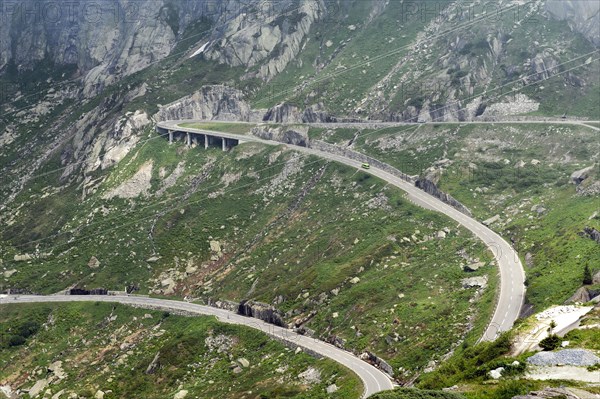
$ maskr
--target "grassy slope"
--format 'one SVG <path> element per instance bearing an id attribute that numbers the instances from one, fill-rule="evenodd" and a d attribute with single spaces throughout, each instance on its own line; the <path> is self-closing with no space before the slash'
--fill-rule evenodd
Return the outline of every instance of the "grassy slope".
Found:
<path id="1" fill-rule="evenodd" d="M 81 397 L 92 398 L 98 389 L 107 392 L 105 398 L 143 397 L 148 399 L 171 397 L 181 389 L 186 389 L 193 398 L 242 398 L 251 393 L 263 397 L 330 398 L 359 398 L 362 388 L 359 379 L 348 370 L 329 360 L 318 360 L 304 353 L 292 354 L 290 349 L 252 329 L 220 323 L 209 317 L 181 317 L 162 312 L 137 309 L 118 304 L 90 303 L 84 304 L 39 305 L 17 305 L 3 306 L 0 315 L 0 379 L 14 388 L 30 388 L 36 380 L 53 376 L 47 369 L 54 361 L 61 360 L 66 377 L 48 386 L 53 394 L 64 389 L 66 393 L 75 392 Z M 304 384 L 297 375 L 312 367 L 320 371 L 322 382 L 312 385 Z M 22 329 L 37 330 L 20 345 L 10 346 L 8 337 Z M 232 362 L 240 358 L 248 359 L 250 365 L 237 374 L 233 372 Z M 210 347 L 206 340 L 219 338 L 230 345 L 223 351 Z M 158 352 L 158 368 L 152 375 L 145 372 Z M 324 389 L 333 382 L 340 388 L 334 395 L 327 394 Z"/>
<path id="2" fill-rule="evenodd" d="M 584 263 L 588 262 L 592 268 L 600 262 L 600 253 L 595 242 L 579 234 L 586 225 L 596 226 L 598 219 L 587 220 L 600 206 L 597 196 L 576 196 L 574 185 L 568 183 L 571 172 L 592 164 L 589 159 L 595 156 L 596 132 L 582 127 L 542 125 L 447 125 L 435 124 L 385 129 L 381 131 L 363 131 L 359 133 L 356 148 L 393 165 L 410 174 L 421 174 L 436 161 L 446 158 L 454 161 L 442 174 L 440 187 L 469 207 L 478 219 L 485 220 L 496 214 L 500 214 L 504 222 L 491 226 L 508 239 L 515 238 L 522 258 L 528 252 L 532 254 L 533 267 L 527 268 L 528 282 L 528 300 L 537 307 L 563 302 L 580 286 Z M 343 146 L 352 134 L 320 132 L 320 136 Z M 531 210 L 534 205 L 542 205 L 546 209 L 541 215 Z M 527 164 L 522 168 L 515 168 L 515 164 L 522 160 Z M 541 161 L 539 165 L 530 165 L 533 159 Z"/>
<path id="3" fill-rule="evenodd" d="M 16 203 L 26 203 L 13 225 L 4 231 L 3 269 L 19 271 L 4 281 L 5 286 L 49 293 L 74 285 L 122 290 L 125 285 L 135 285 L 143 292 L 164 293 L 161 281 L 171 276 L 176 281 L 173 294 L 235 300 L 253 298 L 270 303 L 281 296 L 277 306 L 285 312 L 289 321 L 318 312 L 307 326 L 324 339 L 334 334 L 344 338 L 351 349 L 374 351 L 397 366 L 413 372 L 447 351 L 474 325 L 469 340 L 477 339 L 491 311 L 496 272 L 490 266 L 476 273 L 490 275 L 490 287 L 474 308 L 469 302 L 475 291 L 461 289 L 460 280 L 471 275 L 461 270 L 459 250 L 465 249 L 469 256 L 491 260 L 481 244 L 441 215 L 431 214 L 405 201 L 402 193 L 361 172 L 337 164 L 327 164 L 322 177 L 291 213 L 286 212 L 326 162 L 312 157 L 298 161 L 292 152 L 246 143 L 225 154 L 217 149 L 186 149 L 180 144 L 169 146 L 163 139 L 151 139 L 129 154 L 118 166 L 106 172 L 96 192 L 82 201 L 79 188 L 74 185 L 47 196 L 23 194 Z M 160 197 L 105 200 L 102 196 L 134 175 L 147 160 L 154 161 L 151 192 L 156 192 L 181 162 L 185 165 L 177 183 Z M 24 262 L 12 262 L 14 254 L 34 253 L 37 245 L 40 252 L 51 252 L 51 257 Z M 414 236 L 420 241 L 446 227 L 452 232 L 443 240 L 400 242 L 402 238 Z M 49 177 L 33 191 L 53 193 L 58 182 Z M 224 252 L 215 258 L 209 247 L 210 240 L 219 240 Z M 87 265 L 92 255 L 101 261 L 100 269 L 90 269 Z M 194 193 L 190 190 L 196 177 L 203 176 Z M 354 276 L 361 278 L 358 284 L 348 282 Z M 155 262 L 147 262 L 153 255 L 161 258 Z"/>

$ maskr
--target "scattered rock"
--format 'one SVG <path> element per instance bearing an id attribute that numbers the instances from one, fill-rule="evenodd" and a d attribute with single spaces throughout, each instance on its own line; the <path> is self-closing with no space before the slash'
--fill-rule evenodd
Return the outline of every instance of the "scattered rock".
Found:
<path id="1" fill-rule="evenodd" d="M 476 271 L 481 268 L 485 266 L 485 262 L 474 262 L 470 264 L 464 266 L 464 270 L 468 272 L 472 272 Z"/>
<path id="2" fill-rule="evenodd" d="M 228 353 L 232 347 L 233 343 L 233 338 L 221 334 L 216 336 L 210 336 L 205 339 L 205 344 L 210 351 L 215 351 L 218 353 Z"/>
<path id="3" fill-rule="evenodd" d="M 506 369 L 503 367 L 499 367 L 499 368 L 492 370 L 490 370 L 488 374 L 489 374 L 490 378 L 494 379 L 496 380 L 501 378 L 502 374 L 502 372 Z"/>
<path id="4" fill-rule="evenodd" d="M 173 399 L 186 399 L 184 398 L 188 395 L 188 391 L 186 390 L 181 390 L 177 393 L 176 393 Z"/>
<path id="5" fill-rule="evenodd" d="M 92 269 L 96 269 L 100 267 L 100 261 L 94 256 L 92 256 L 87 265 L 88 265 L 88 267 Z"/>
<path id="6" fill-rule="evenodd" d="M 105 394 L 106 393 L 100 390 L 98 390 L 95 395 L 94 398 L 97 399 L 104 399 Z"/>
<path id="7" fill-rule="evenodd" d="M 210 250 L 213 252 L 217 253 L 221 253 L 221 246 L 220 242 L 215 240 L 211 240 L 209 244 L 210 244 Z"/>
<path id="8" fill-rule="evenodd" d="M 531 212 L 535 212 L 539 215 L 540 215 L 546 212 L 546 208 L 542 207 L 544 206 L 540 204 L 537 204 L 533 206 L 532 205 Z"/>
<path id="9" fill-rule="evenodd" d="M 533 267 L 533 255 L 529 252 L 527 252 L 525 256 L 525 262 L 527 267 Z"/>
<path id="10" fill-rule="evenodd" d="M 40 379 L 42 380 L 39 380 L 30 388 L 28 393 L 31 398 L 35 398 L 36 397 L 46 388 L 48 384 L 48 380 L 44 379 Z"/>
<path id="11" fill-rule="evenodd" d="M 15 262 L 24 261 L 28 261 L 33 259 L 33 255 L 29 254 L 24 254 L 20 255 L 16 255 L 14 256 L 14 260 Z"/>
<path id="12" fill-rule="evenodd" d="M 599 244 L 600 244 L 600 231 L 597 230 L 597 229 L 586 226 L 584 229 L 584 233 L 586 234 L 593 240 Z"/>
<path id="13" fill-rule="evenodd" d="M 299 378 L 306 384 L 310 385 L 317 384 L 321 382 L 321 372 L 313 367 L 309 367 L 308 369 L 298 375 L 298 379 Z"/>
<path id="14" fill-rule="evenodd" d="M 156 371 L 160 366 L 159 359 L 160 355 L 160 351 L 158 351 L 151 362 L 147 368 L 145 372 L 147 374 L 154 374 Z"/>
<path id="15" fill-rule="evenodd" d="M 12 269 L 7 271 L 6 272 L 5 270 L 3 274 L 5 278 L 9 278 L 17 272 L 17 270 L 16 269 Z"/>
<path id="16" fill-rule="evenodd" d="M 337 384 L 331 384 L 326 388 L 326 392 L 329 394 L 335 393 L 339 388 L 335 385 Z"/>
<path id="17" fill-rule="evenodd" d="M 484 225 L 488 226 L 500 220 L 500 215 L 496 214 L 496 215 L 482 222 Z"/>
<path id="18" fill-rule="evenodd" d="M 360 282 L 360 278 L 358 277 L 353 277 L 350 281 L 351 284 L 356 284 Z"/>
<path id="19" fill-rule="evenodd" d="M 161 285 L 164 289 L 165 287 L 164 293 L 166 294 L 170 294 L 174 292 L 174 289 L 176 285 L 176 283 L 173 278 L 169 277 L 168 278 L 161 280 Z"/>
<path id="20" fill-rule="evenodd" d="M 461 281 L 462 285 L 462 287 L 466 289 L 469 288 L 479 287 L 483 289 L 487 286 L 487 276 L 482 276 L 478 277 L 474 277 L 466 278 Z"/>
<path id="21" fill-rule="evenodd" d="M 54 361 L 48 368 L 49 371 L 53 373 L 57 378 L 61 380 L 67 377 L 67 376 L 63 369 L 62 368 L 62 361 Z"/>
<path id="22" fill-rule="evenodd" d="M 244 358 L 240 358 L 236 361 L 244 368 L 250 367 L 249 366 L 250 364 L 248 360 Z"/>

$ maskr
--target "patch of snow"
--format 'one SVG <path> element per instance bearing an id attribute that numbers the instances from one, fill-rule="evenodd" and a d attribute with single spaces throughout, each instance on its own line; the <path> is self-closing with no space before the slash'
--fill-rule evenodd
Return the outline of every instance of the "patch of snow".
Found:
<path id="1" fill-rule="evenodd" d="M 210 44 L 210 40 L 209 42 L 207 42 L 203 45 L 190 56 L 189 58 L 192 58 L 198 55 L 203 53 L 209 45 Z"/>

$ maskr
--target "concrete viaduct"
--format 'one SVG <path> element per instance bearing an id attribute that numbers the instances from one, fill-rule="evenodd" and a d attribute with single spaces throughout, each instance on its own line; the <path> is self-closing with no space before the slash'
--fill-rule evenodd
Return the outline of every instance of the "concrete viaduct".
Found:
<path id="1" fill-rule="evenodd" d="M 210 147 L 220 147 L 224 152 L 243 142 L 238 135 L 223 133 L 188 127 L 177 129 L 177 125 L 167 122 L 159 122 L 156 127 L 157 132 L 163 136 L 168 136 L 169 142 L 170 144 L 176 141 L 184 141 L 188 147 L 198 146 L 202 146 L 206 149 Z M 182 121 L 178 121 L 178 123 L 182 123 Z"/>

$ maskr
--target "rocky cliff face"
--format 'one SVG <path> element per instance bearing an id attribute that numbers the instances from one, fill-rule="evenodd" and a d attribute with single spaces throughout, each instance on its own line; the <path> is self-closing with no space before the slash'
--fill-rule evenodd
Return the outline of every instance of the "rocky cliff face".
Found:
<path id="1" fill-rule="evenodd" d="M 154 116 L 157 121 L 172 120 L 199 119 L 229 121 L 257 121 L 263 118 L 261 111 L 253 111 L 245 100 L 242 92 L 236 89 L 220 85 L 212 85 L 210 86 L 205 86 L 200 90 L 192 94 L 160 108 L 159 112 Z"/>
<path id="2" fill-rule="evenodd" d="M 573 30 L 580 33 L 597 46 L 600 46 L 600 2 L 593 0 L 547 0 L 545 5 L 546 9 L 554 18 L 567 21 Z"/>
<path id="3" fill-rule="evenodd" d="M 295 58 L 302 49 L 303 41 L 313 25 L 327 11 L 322 0 L 301 0 L 299 4 L 291 1 L 263 2 L 256 4 L 254 12 L 240 13 L 232 18 L 227 13 L 223 14 L 217 22 L 218 27 L 212 35 L 210 47 L 206 50 L 206 55 L 210 59 L 233 66 L 244 66 L 248 68 L 259 66 L 257 70 L 248 73 L 247 77 L 257 77 L 264 80 L 269 80 L 284 70 L 289 63 Z"/>
<path id="4" fill-rule="evenodd" d="M 465 214 L 471 216 L 470 210 L 450 195 L 441 191 L 433 182 L 425 178 L 416 179 L 415 186 L 430 194 L 455 208 Z"/>
<path id="5" fill-rule="evenodd" d="M 293 105 L 285 103 L 281 103 L 271 108 L 264 115 L 263 120 L 266 121 L 278 123 L 323 123 L 336 122 L 338 119 L 332 116 L 327 113 L 322 104 L 316 104 L 307 108 L 302 111 L 297 107 Z"/>
<path id="6" fill-rule="evenodd" d="M 203 2 L 187 1 L 175 4 L 165 0 L 161 0 L 145 3 L 133 0 L 121 0 L 96 2 L 88 1 L 59 3 L 51 1 L 27 0 L 14 3 L 13 7 L 3 6 L 3 23 L 0 29 L 0 35 L 11 40 L 1 40 L 0 45 L 0 71 L 11 63 L 21 70 L 33 68 L 38 62 L 49 61 L 59 66 L 75 65 L 83 78 L 86 96 L 92 96 L 104 87 L 167 56 L 175 45 L 177 36 L 189 22 L 202 16 L 207 10 Z"/>
<path id="7" fill-rule="evenodd" d="M 253 317 L 264 321 L 268 323 L 283 327 L 287 327 L 287 324 L 285 323 L 281 314 L 278 310 L 271 306 L 263 303 L 257 302 L 251 300 L 249 301 L 243 301 L 239 304 L 238 313 L 249 317 Z"/>

